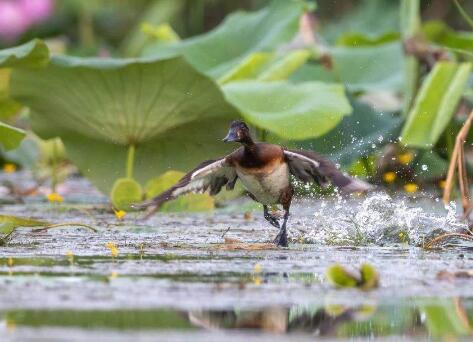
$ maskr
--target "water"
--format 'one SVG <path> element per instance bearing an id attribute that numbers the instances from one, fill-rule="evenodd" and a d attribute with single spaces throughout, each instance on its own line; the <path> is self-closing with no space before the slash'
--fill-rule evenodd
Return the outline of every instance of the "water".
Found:
<path id="1" fill-rule="evenodd" d="M 140 221 L 137 215 L 129 214 L 124 222 L 118 221 L 97 194 L 81 179 L 65 184 L 75 192 L 66 198 L 68 204 L 50 205 L 36 197 L 26 203 L 6 205 L 1 208 L 0 214 L 29 216 L 54 222 L 79 222 L 93 225 L 100 230 L 97 234 L 78 228 L 57 229 L 33 234 L 30 229 L 18 229 L 8 245 L 0 248 L 0 335 L 2 340 L 164 340 L 169 341 L 272 340 L 313 340 L 315 336 L 331 339 L 374 337 L 413 340 L 456 336 L 466 338 L 470 335 L 473 313 L 473 288 L 471 279 L 439 279 L 438 273 L 447 270 L 451 272 L 473 269 L 473 250 L 466 243 L 436 250 L 426 250 L 420 247 L 423 241 L 440 232 L 450 232 L 465 228 L 453 203 L 445 209 L 441 203 L 429 198 L 392 197 L 384 193 L 373 194 L 366 198 L 333 198 L 325 200 L 299 200 L 294 205 L 290 222 L 291 245 L 289 249 L 276 249 L 269 246 L 262 250 L 252 250 L 252 244 L 272 241 L 277 231 L 264 221 L 259 208 L 250 215 L 244 213 L 252 207 L 251 202 L 239 201 L 212 214 L 160 214 L 147 222 Z M 325 269 L 336 262 L 353 269 L 364 262 L 372 264 L 379 271 L 381 284 L 378 289 L 368 292 L 351 289 L 335 290 L 325 279 Z M 246 248 L 234 250 L 225 242 L 225 238 L 240 240 Z M 119 254 L 114 257 L 107 243 L 115 244 Z"/>

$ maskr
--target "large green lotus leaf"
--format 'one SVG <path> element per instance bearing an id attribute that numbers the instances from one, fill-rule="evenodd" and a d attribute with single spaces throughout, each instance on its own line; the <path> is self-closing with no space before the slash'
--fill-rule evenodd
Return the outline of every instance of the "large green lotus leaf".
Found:
<path id="1" fill-rule="evenodd" d="M 165 57 L 183 55 L 198 70 L 216 79 L 220 78 L 234 68 L 246 57 L 253 52 L 272 51 L 278 46 L 291 40 L 298 31 L 299 19 L 306 6 L 305 2 L 300 0 L 275 0 L 267 7 L 259 11 L 250 13 L 238 12 L 229 16 L 223 23 L 211 32 L 175 43 L 165 44 L 160 43 L 145 50 L 144 55 Z"/>
<path id="2" fill-rule="evenodd" d="M 364 34 L 371 38 L 378 37 L 388 32 L 395 32 L 399 30 L 399 9 L 400 1 L 384 0 L 363 0 L 354 2 L 357 6 L 347 11 L 345 15 L 338 20 L 332 20 L 324 25 L 321 25 L 321 33 L 325 39 L 332 43 L 336 42 L 339 37 L 349 32 L 354 32 Z"/>
<path id="3" fill-rule="evenodd" d="M 343 86 L 336 84 L 328 84 L 317 82 L 312 82 L 293 84 L 283 81 L 272 82 L 250 81 L 230 82 L 222 87 L 228 101 L 240 110 L 243 117 L 254 125 L 268 130 L 283 138 L 297 140 L 305 139 L 320 136 L 327 132 L 336 126 L 344 116 L 350 114 L 352 109 L 345 95 Z"/>
<path id="4" fill-rule="evenodd" d="M 6 151 L 11 150 L 17 147 L 24 138 L 26 134 L 23 130 L 17 128 L 0 122 L 0 143 Z"/>
<path id="5" fill-rule="evenodd" d="M 213 118 L 196 121 L 171 129 L 161 134 L 154 139 L 145 142 L 137 146 L 135 158 L 134 178 L 144 185 L 149 180 L 171 169 L 189 170 L 200 164 L 204 160 L 217 158 L 225 155 L 235 147 L 221 141 L 227 132 L 229 123 L 235 116 L 223 116 L 219 118 Z M 58 131 L 66 148 L 68 157 L 76 164 L 84 175 L 98 188 L 107 195 L 112 188 L 115 180 L 126 176 L 125 167 L 127 156 L 127 149 L 123 146 L 106 141 L 90 138 L 85 139 L 83 135 L 72 131 Z"/>
<path id="6" fill-rule="evenodd" d="M 91 180 L 104 192 L 109 192 L 115 179 L 125 176 L 125 170 L 127 146 L 134 143 L 137 147 L 135 176 L 142 183 L 170 168 L 186 170 L 204 159 L 221 155 L 227 148 L 219 142 L 227 129 L 230 120 L 239 116 L 238 112 L 226 102 L 221 91 L 214 82 L 196 71 L 181 57 L 163 60 L 149 59 L 104 60 L 67 57 L 53 57 L 50 64 L 42 69 L 15 69 L 12 74 L 11 93 L 13 97 L 31 108 L 32 129 L 41 137 L 47 139 L 59 136 L 64 142 L 68 155 Z"/>
<path id="7" fill-rule="evenodd" d="M 15 47 L 7 49 L 0 50 L 0 67 L 6 68 L 15 67 L 43 67 L 48 63 L 49 59 L 49 51 L 46 45 L 43 41 L 39 40 L 34 40 L 25 44 Z"/>
<path id="8" fill-rule="evenodd" d="M 331 54 L 333 62 L 333 71 L 337 76 L 339 80 L 346 84 L 349 90 L 354 91 L 378 91 L 382 90 L 397 91 L 401 90 L 403 83 L 403 73 L 402 75 L 404 57 L 401 45 L 398 41 L 374 46 L 354 47 L 335 47 L 331 50 Z"/>
<path id="9" fill-rule="evenodd" d="M 66 131 L 76 132 L 89 138 L 125 145 L 132 144 L 140 144 L 162 134 L 171 129 L 198 120 L 230 114 L 237 115 L 236 111 L 225 102 L 220 90 L 212 81 L 195 71 L 186 61 L 179 57 L 165 60 L 121 59 L 110 59 L 106 60 L 68 57 L 53 57 L 50 64 L 45 68 L 36 70 L 26 69 L 15 69 L 12 75 L 11 86 L 11 93 L 13 97 L 32 109 L 32 122 L 34 130 L 43 138 L 62 137 Z"/>
<path id="10" fill-rule="evenodd" d="M 218 80 L 219 84 L 223 84 L 239 80 L 246 80 L 255 79 L 265 81 L 270 81 L 285 80 L 298 69 L 306 63 L 310 56 L 310 52 L 306 50 L 296 50 L 289 53 L 281 55 L 274 53 L 260 52 L 252 53 L 244 59 L 236 66 Z"/>
<path id="11" fill-rule="evenodd" d="M 446 47 L 454 49 L 467 50 L 465 51 L 473 52 L 473 33 L 469 32 L 457 32 L 447 26 L 444 22 L 438 21 L 429 21 L 423 25 L 422 30 L 427 39 L 433 42 Z"/>
<path id="12" fill-rule="evenodd" d="M 337 128 L 325 135 L 316 139 L 312 139 L 298 142 L 298 147 L 319 152 L 329 157 L 334 161 L 343 165 L 348 166 L 360 157 L 369 155 L 373 150 L 373 146 L 378 147 L 397 139 L 400 127 L 401 119 L 388 112 L 378 112 L 368 105 L 357 101 L 352 101 L 353 113 L 349 116 L 345 117 Z"/>
<path id="13" fill-rule="evenodd" d="M 414 147 L 427 148 L 434 145 L 450 121 L 458 104 L 471 71 L 472 65 L 469 63 L 464 63 L 458 64 L 450 62 L 438 62 L 424 81 L 417 95 L 412 109 L 403 128 L 401 141 L 406 145 Z"/>

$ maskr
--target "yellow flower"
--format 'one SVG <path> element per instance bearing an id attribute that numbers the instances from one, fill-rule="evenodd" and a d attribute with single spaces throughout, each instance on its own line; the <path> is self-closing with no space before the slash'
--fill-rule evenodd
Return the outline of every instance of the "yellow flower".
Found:
<path id="1" fill-rule="evenodd" d="M 398 157 L 399 163 L 403 165 L 408 165 L 413 159 L 414 158 L 414 154 L 411 152 L 407 152 L 400 154 Z"/>
<path id="2" fill-rule="evenodd" d="M 54 192 L 47 195 L 47 198 L 49 202 L 54 203 L 54 202 L 59 203 L 64 201 L 64 198 L 62 196 L 55 192 Z"/>
<path id="3" fill-rule="evenodd" d="M 7 265 L 10 267 L 12 267 L 14 263 L 14 262 L 13 258 L 9 257 L 7 261 Z"/>
<path id="4" fill-rule="evenodd" d="M 110 250 L 112 257 L 117 257 L 118 255 L 118 249 L 116 245 L 112 242 L 108 242 L 105 246 Z"/>
<path id="5" fill-rule="evenodd" d="M 255 278 L 254 276 L 253 283 L 253 284 L 258 286 L 262 284 L 262 282 L 263 282 L 261 277 L 257 276 Z"/>
<path id="6" fill-rule="evenodd" d="M 11 333 L 15 331 L 16 329 L 16 323 L 15 321 L 11 319 L 7 319 L 6 322 L 6 328 L 9 333 Z"/>
<path id="7" fill-rule="evenodd" d="M 439 189 L 444 189 L 446 184 L 446 181 L 444 180 L 440 180 L 438 184 L 438 186 L 441 188 Z"/>
<path id="8" fill-rule="evenodd" d="M 15 164 L 10 163 L 6 163 L 5 165 L 4 163 L 3 170 L 4 172 L 10 174 L 15 172 L 17 168 Z"/>
<path id="9" fill-rule="evenodd" d="M 390 171 L 383 174 L 383 180 L 387 183 L 393 183 L 395 180 L 397 176 L 395 172 L 391 171 Z"/>
<path id="10" fill-rule="evenodd" d="M 409 193 L 414 193 L 418 191 L 418 185 L 414 183 L 408 183 L 404 185 L 404 190 Z"/>
<path id="11" fill-rule="evenodd" d="M 110 279 L 108 280 L 112 280 L 117 278 L 118 277 L 118 273 L 116 271 L 112 271 L 108 278 Z"/>
<path id="12" fill-rule="evenodd" d="M 72 266 L 74 259 L 74 257 L 73 252 L 69 250 L 69 251 L 66 252 L 66 257 L 69 261 Z"/>
<path id="13" fill-rule="evenodd" d="M 255 273 L 261 273 L 262 271 L 262 266 L 259 264 L 255 264 L 253 271 Z"/>
<path id="14" fill-rule="evenodd" d="M 126 212 L 122 210 L 114 210 L 116 218 L 119 220 L 123 220 L 126 215 Z"/>

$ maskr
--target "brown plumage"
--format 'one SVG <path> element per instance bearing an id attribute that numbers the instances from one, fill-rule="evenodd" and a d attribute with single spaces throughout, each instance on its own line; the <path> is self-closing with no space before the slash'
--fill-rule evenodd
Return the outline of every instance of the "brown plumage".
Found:
<path id="1" fill-rule="evenodd" d="M 191 192 L 197 193 L 208 191 L 211 195 L 215 195 L 225 186 L 230 190 L 234 188 L 236 181 L 240 180 L 252 199 L 263 204 L 265 219 L 274 226 L 281 229 L 274 242 L 281 246 L 287 246 L 287 237 L 286 226 L 293 194 L 293 187 L 289 180 L 291 175 L 304 183 L 313 182 L 321 186 L 327 186 L 330 182 L 344 192 L 363 191 L 371 190 L 372 186 L 367 183 L 347 176 L 340 172 L 332 162 L 313 152 L 283 149 L 280 145 L 254 142 L 245 123 L 240 121 L 234 121 L 224 141 L 229 142 L 239 142 L 243 146 L 221 159 L 205 161 L 187 174 L 175 185 L 149 201 L 133 206 L 137 208 L 150 208 L 147 216 L 151 215 L 165 202 Z M 281 204 L 285 212 L 282 227 L 277 218 L 269 213 L 268 205 Z"/>

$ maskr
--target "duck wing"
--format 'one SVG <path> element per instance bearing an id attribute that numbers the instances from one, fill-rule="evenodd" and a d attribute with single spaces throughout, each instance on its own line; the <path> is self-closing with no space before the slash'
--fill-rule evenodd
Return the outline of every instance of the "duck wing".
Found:
<path id="1" fill-rule="evenodd" d="M 343 173 L 336 167 L 334 163 L 314 152 L 299 150 L 284 150 L 285 159 L 289 167 L 291 174 L 304 183 L 313 182 L 325 188 L 330 182 L 344 192 L 362 192 L 370 190 L 374 188 L 371 184 L 348 176 Z"/>
<path id="2" fill-rule="evenodd" d="M 146 215 L 147 218 L 156 211 L 165 202 L 175 199 L 180 196 L 190 193 L 203 193 L 209 190 L 209 195 L 217 195 L 225 184 L 228 190 L 233 190 L 238 177 L 235 170 L 226 157 L 215 160 L 209 160 L 202 163 L 194 169 L 182 177 L 175 185 L 148 201 L 138 204 L 132 205 L 133 208 L 138 209 L 151 208 Z"/>

